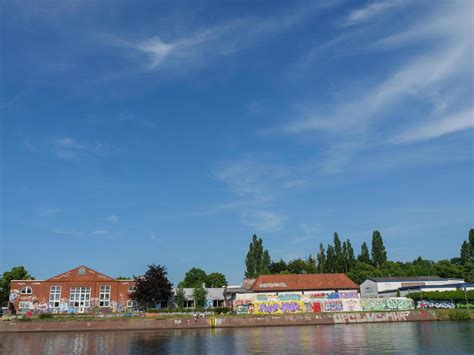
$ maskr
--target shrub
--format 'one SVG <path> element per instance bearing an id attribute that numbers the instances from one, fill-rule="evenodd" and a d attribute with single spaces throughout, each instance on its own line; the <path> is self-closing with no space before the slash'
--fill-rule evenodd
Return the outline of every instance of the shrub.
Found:
<path id="1" fill-rule="evenodd" d="M 469 320 L 470 318 L 470 316 L 469 311 L 465 310 L 457 309 L 449 311 L 449 312 L 448 316 L 450 320 Z"/>
<path id="2" fill-rule="evenodd" d="M 39 314 L 38 318 L 41 319 L 51 319 L 53 318 L 53 314 L 49 313 L 43 313 Z"/>

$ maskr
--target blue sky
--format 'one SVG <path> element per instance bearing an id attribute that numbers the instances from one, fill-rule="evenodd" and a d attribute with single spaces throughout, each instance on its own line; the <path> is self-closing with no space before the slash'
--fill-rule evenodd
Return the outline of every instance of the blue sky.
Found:
<path id="1" fill-rule="evenodd" d="M 473 146 L 473 3 L 469 1 L 334 1 L 330 2 L 280 1 L 240 2 L 76 1 L 13 1 L 2 4 L 1 180 L 0 272 L 22 264 L 37 278 L 45 278 L 83 264 L 113 276 L 141 274 L 150 263 L 165 264 L 175 284 L 192 266 L 225 273 L 231 283 L 240 283 L 244 269 L 243 261 L 253 232 L 262 238 L 273 259 L 305 257 L 317 250 L 320 242 L 329 243 L 335 230 L 343 239 L 349 238 L 357 251 L 376 228 L 382 232 L 391 260 L 411 260 L 419 255 L 436 260 L 458 256 L 460 245 L 474 225 Z"/>

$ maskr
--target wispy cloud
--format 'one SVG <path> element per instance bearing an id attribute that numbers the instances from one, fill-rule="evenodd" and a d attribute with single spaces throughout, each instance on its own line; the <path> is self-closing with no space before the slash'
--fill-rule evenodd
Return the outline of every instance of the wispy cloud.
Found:
<path id="1" fill-rule="evenodd" d="M 119 218 L 115 215 L 112 215 L 105 217 L 104 220 L 111 223 L 115 224 L 119 222 Z"/>
<path id="2" fill-rule="evenodd" d="M 55 139 L 52 141 L 54 152 L 56 156 L 62 159 L 71 160 L 75 160 L 87 156 L 103 157 L 110 151 L 110 147 L 108 145 L 98 142 L 92 142 L 80 141 L 76 139 L 69 137 L 61 137 Z"/>
<path id="3" fill-rule="evenodd" d="M 283 215 L 274 212 L 261 210 L 251 210 L 245 211 L 242 215 L 242 223 L 252 228 L 256 231 L 260 232 L 269 233 L 277 231 L 281 229 L 283 225 L 287 218 Z"/>
<path id="4" fill-rule="evenodd" d="M 157 71 L 165 68 L 170 68 L 182 70 L 203 65 L 214 59 L 227 56 L 253 46 L 264 39 L 289 30 L 303 22 L 320 11 L 334 5 L 328 4 L 321 4 L 300 9 L 291 13 L 270 18 L 244 18 L 234 19 L 220 25 L 192 31 L 179 37 L 171 38 L 165 34 L 157 35 L 139 40 L 129 40 L 110 35 L 101 36 L 103 41 L 109 45 L 129 49 L 142 54 L 146 61 L 145 64 L 148 69 Z"/>
<path id="5" fill-rule="evenodd" d="M 353 10 L 342 22 L 342 26 L 351 26 L 367 22 L 382 14 L 387 11 L 403 4 L 405 1 L 390 0 L 392 1 L 378 1 L 372 2 L 360 8 Z"/>

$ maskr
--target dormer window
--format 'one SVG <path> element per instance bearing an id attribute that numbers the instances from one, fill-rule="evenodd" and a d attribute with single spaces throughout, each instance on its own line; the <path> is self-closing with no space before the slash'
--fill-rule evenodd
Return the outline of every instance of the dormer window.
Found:
<path id="1" fill-rule="evenodd" d="M 86 274 L 86 269 L 84 267 L 80 267 L 78 271 L 78 273 L 81 277 L 82 276 Z"/>
<path id="2" fill-rule="evenodd" d="M 21 294 L 32 294 L 32 288 L 28 286 L 25 287 L 21 289 Z"/>

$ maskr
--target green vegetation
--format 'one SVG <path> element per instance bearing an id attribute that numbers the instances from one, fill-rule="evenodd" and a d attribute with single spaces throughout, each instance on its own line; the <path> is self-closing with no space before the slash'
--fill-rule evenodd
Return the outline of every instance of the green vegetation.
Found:
<path id="1" fill-rule="evenodd" d="M 194 303 L 196 308 L 203 308 L 205 307 L 207 292 L 203 286 L 202 284 L 196 286 L 193 291 L 193 295 Z"/>
<path id="2" fill-rule="evenodd" d="M 10 284 L 11 280 L 20 280 L 35 279 L 27 271 L 24 266 L 17 266 L 8 271 L 4 272 L 0 279 L 0 304 L 3 308 L 7 305 L 10 292 Z"/>
<path id="3" fill-rule="evenodd" d="M 318 250 L 315 259 L 311 254 L 307 259 L 299 258 L 287 261 L 281 259 L 277 261 L 271 261 L 267 267 L 270 256 L 267 250 L 263 250 L 263 241 L 254 234 L 245 261 L 246 270 L 245 277 L 255 277 L 261 274 L 285 274 L 292 273 L 296 274 L 315 273 L 335 273 L 344 272 L 355 282 L 359 284 L 369 277 L 400 276 L 437 276 L 447 278 L 459 278 L 474 283 L 474 229 L 470 229 L 468 239 L 462 245 L 460 251 L 460 257 L 456 257 L 449 260 L 432 261 L 420 257 L 410 262 L 389 261 L 381 232 L 375 230 L 372 235 L 372 241 L 370 250 L 366 242 L 362 243 L 360 253 L 356 258 L 353 247 L 349 239 L 342 242 L 338 234 L 334 232 L 333 243 L 326 246 L 321 243 Z"/>
<path id="4" fill-rule="evenodd" d="M 136 301 L 141 308 L 154 307 L 167 301 L 172 296 L 172 285 L 167 276 L 167 271 L 166 267 L 152 264 L 148 266 L 149 268 L 144 275 L 133 278 L 136 284 L 136 289 L 131 298 Z"/>
<path id="5" fill-rule="evenodd" d="M 470 320 L 470 312 L 467 310 L 457 309 L 453 309 L 455 310 L 450 310 L 448 314 L 449 320 L 455 321 L 460 320 Z"/>
<path id="6" fill-rule="evenodd" d="M 179 309 L 183 309 L 185 304 L 185 292 L 183 288 L 182 287 L 178 287 L 176 291 L 175 301 L 177 306 Z"/>
<path id="7" fill-rule="evenodd" d="M 474 301 L 474 290 L 469 291 L 465 292 L 461 290 L 462 291 L 445 291 L 439 292 L 441 291 L 431 292 L 417 292 L 408 294 L 407 297 L 412 298 L 415 302 L 421 300 L 442 301 L 465 302 L 467 297 L 467 301 Z"/>
<path id="8" fill-rule="evenodd" d="M 227 286 L 228 283 L 225 276 L 221 273 L 215 272 L 208 274 L 203 270 L 199 268 L 194 267 L 185 273 L 184 280 L 179 283 L 177 287 L 188 288 L 194 288 L 205 283 L 206 287 L 212 287 L 217 288 Z"/>

